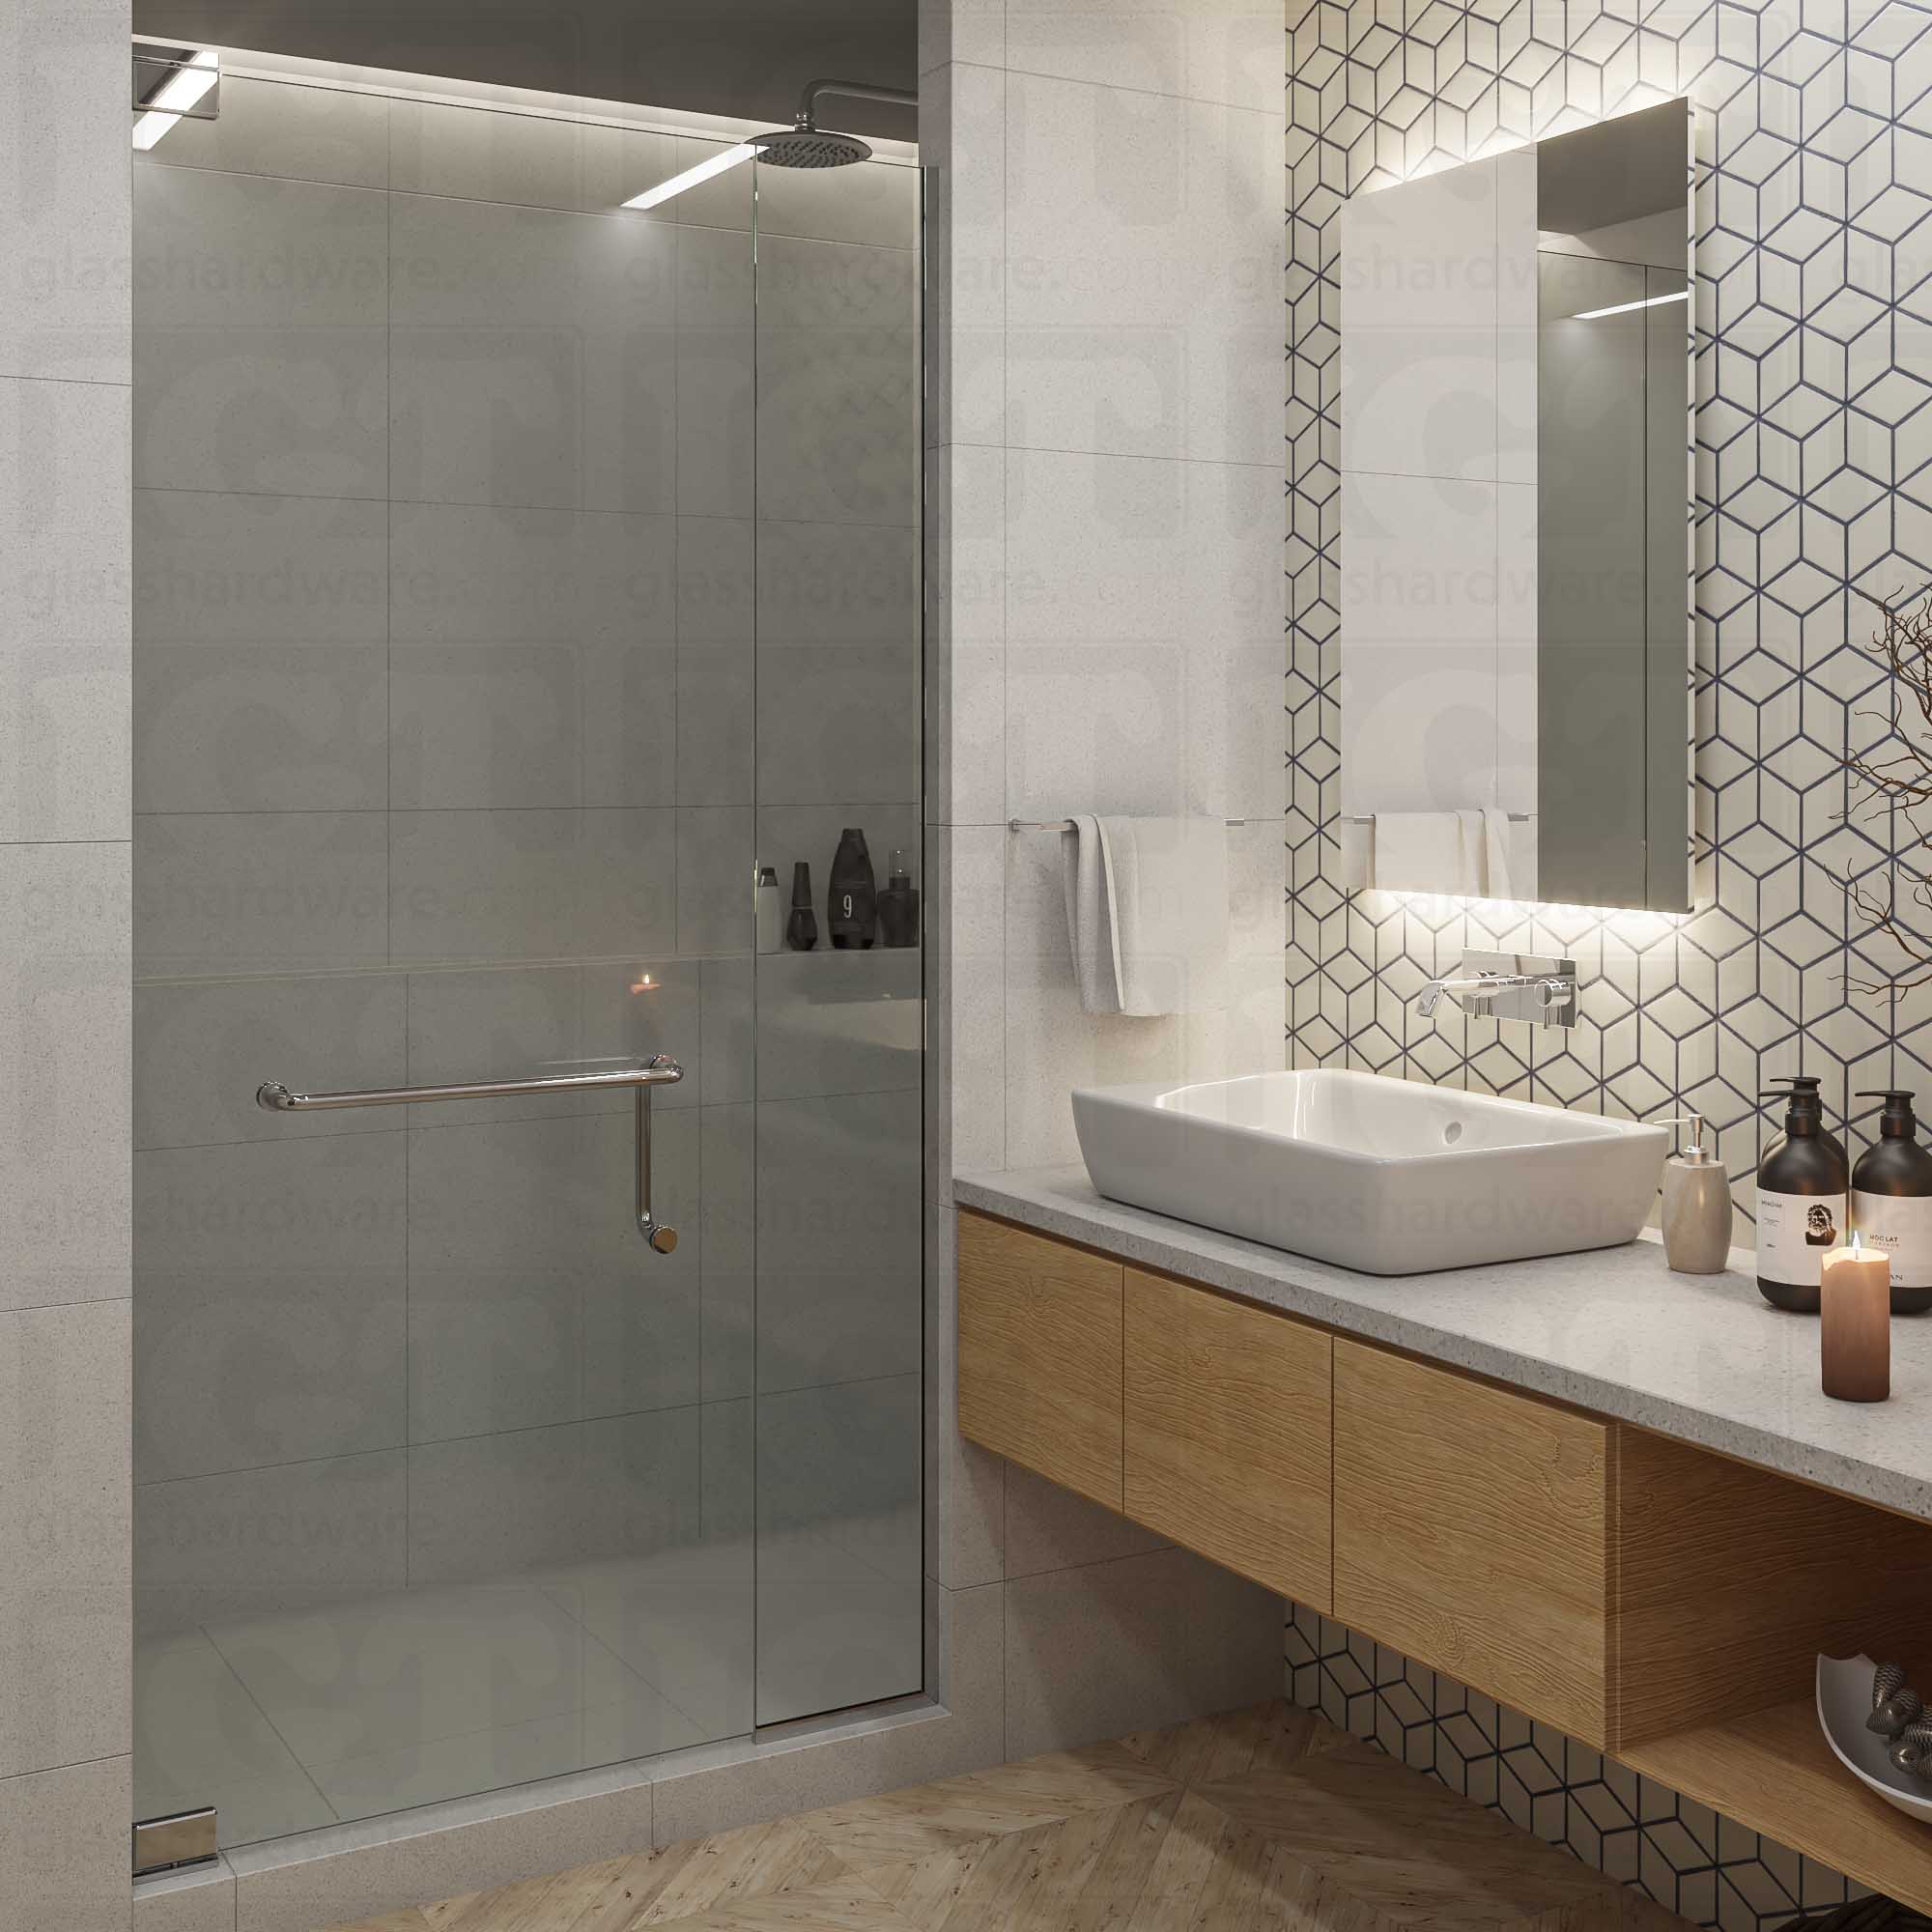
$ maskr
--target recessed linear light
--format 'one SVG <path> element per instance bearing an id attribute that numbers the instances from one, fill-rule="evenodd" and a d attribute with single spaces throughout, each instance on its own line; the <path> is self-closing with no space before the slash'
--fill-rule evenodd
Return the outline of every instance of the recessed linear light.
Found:
<path id="1" fill-rule="evenodd" d="M 202 49 L 184 67 L 177 71 L 157 91 L 134 124 L 132 138 L 134 149 L 150 150 L 210 91 L 219 78 L 219 55 L 214 49 Z"/>
<path id="2" fill-rule="evenodd" d="M 1579 313 L 1571 319 L 1583 320 L 1596 319 L 1670 303 L 1689 300 L 1690 291 L 1687 290 Z"/>
<path id="3" fill-rule="evenodd" d="M 724 150 L 626 201 L 622 206 L 627 209 L 648 210 L 753 157 L 759 151 L 753 144 L 739 144 Z"/>

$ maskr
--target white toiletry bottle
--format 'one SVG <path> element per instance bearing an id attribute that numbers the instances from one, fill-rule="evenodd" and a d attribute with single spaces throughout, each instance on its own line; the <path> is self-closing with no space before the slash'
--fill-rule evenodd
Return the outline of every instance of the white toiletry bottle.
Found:
<path id="1" fill-rule="evenodd" d="M 767 866 L 756 867 L 754 876 L 755 942 L 757 953 L 775 953 L 781 950 L 783 943 L 785 913 L 781 902 L 776 867 Z"/>

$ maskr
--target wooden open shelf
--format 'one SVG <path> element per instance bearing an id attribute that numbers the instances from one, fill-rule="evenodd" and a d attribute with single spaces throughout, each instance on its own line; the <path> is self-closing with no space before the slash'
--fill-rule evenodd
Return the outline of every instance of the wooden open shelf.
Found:
<path id="1" fill-rule="evenodd" d="M 1932 1912 L 1932 1828 L 1896 1811 L 1861 1784 L 1836 1761 L 1820 1730 L 1814 1703 L 1808 1697 L 1617 1751 L 1616 1756 L 1630 1768 L 1921 1912 Z"/>

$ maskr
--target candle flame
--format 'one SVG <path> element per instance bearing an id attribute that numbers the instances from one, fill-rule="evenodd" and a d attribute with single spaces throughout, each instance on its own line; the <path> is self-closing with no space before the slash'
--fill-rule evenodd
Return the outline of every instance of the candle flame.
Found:
<path id="1" fill-rule="evenodd" d="M 655 991 L 659 985 L 650 973 L 644 972 L 631 986 L 629 990 L 634 994 Z"/>
<path id="2" fill-rule="evenodd" d="M 1860 1258 L 1861 1254 L 1861 1237 L 1859 1231 L 1854 1229 L 1851 1239 L 1851 1253 L 1854 1259 Z"/>

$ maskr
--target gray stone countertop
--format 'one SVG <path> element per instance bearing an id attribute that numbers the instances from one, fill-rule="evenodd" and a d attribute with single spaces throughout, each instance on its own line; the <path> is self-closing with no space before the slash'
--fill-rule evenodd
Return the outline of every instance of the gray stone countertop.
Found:
<path id="1" fill-rule="evenodd" d="M 1581 1254 L 1404 1277 L 1365 1275 L 1099 1198 L 1083 1167 L 1063 1167 L 958 1177 L 953 1185 L 955 1203 L 1378 1341 L 1932 1520 L 1932 1315 L 1892 1321 L 1892 1400 L 1878 1406 L 1830 1401 L 1820 1389 L 1818 1319 L 1777 1312 L 1757 1293 L 1748 1251 L 1734 1251 L 1726 1274 L 1699 1277 L 1669 1272 L 1656 1238 Z"/>

